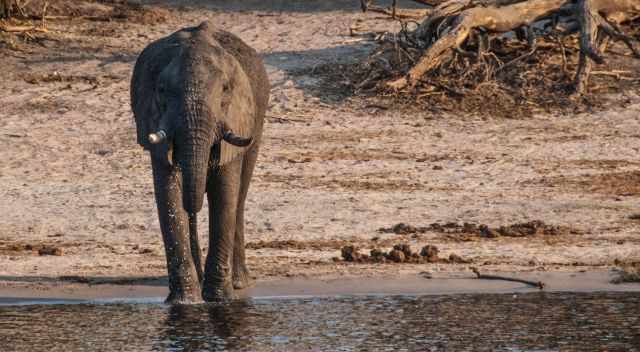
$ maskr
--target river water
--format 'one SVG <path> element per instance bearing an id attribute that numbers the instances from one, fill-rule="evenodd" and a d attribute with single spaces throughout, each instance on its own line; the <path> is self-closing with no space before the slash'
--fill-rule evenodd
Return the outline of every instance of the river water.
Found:
<path id="1" fill-rule="evenodd" d="M 541 293 L 520 294 L 468 294 L 437 296 L 349 296 L 329 298 L 257 298 L 216 305 L 170 306 L 159 303 L 103 303 L 6 305 L 0 307 L 0 351 L 541 351 L 640 351 L 640 296 L 636 293 Z"/>

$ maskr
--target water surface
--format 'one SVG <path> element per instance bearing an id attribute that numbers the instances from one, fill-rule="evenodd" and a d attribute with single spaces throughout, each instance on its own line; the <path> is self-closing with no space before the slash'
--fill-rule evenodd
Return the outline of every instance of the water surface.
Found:
<path id="1" fill-rule="evenodd" d="M 431 296 L 362 296 L 327 298 L 252 299 L 217 305 L 171 306 L 154 303 L 46 304 L 0 306 L 0 350 L 5 351 L 318 351 L 634 351 L 640 350 L 640 296 L 636 293 L 542 293 L 521 294 L 490 294 Z"/>

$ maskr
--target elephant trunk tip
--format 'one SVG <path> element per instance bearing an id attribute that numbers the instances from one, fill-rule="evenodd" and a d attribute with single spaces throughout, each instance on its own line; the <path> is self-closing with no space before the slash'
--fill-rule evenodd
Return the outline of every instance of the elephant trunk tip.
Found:
<path id="1" fill-rule="evenodd" d="M 210 153 L 208 148 L 204 148 L 193 153 L 187 153 L 191 155 L 186 158 L 177 158 L 181 161 L 181 165 L 183 180 L 183 207 L 186 212 L 190 214 L 194 214 L 202 210 L 207 184 L 208 164 Z"/>

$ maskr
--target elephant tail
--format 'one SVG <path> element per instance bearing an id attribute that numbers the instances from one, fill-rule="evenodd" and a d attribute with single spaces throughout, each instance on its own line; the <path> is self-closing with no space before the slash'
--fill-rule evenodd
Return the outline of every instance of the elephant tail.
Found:
<path id="1" fill-rule="evenodd" d="M 190 244 L 191 252 L 192 256 L 199 282 L 202 283 L 203 281 L 203 272 L 201 256 L 201 251 L 197 231 L 197 213 L 193 213 L 189 214 L 189 224 Z"/>

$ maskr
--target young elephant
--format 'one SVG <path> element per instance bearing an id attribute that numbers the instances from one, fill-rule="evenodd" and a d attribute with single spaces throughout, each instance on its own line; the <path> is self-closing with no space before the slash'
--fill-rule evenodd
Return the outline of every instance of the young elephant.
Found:
<path id="1" fill-rule="evenodd" d="M 138 143 L 150 152 L 158 212 L 166 253 L 170 293 L 166 301 L 174 303 L 185 303 L 233 297 L 233 288 L 242 288 L 248 284 L 249 276 L 245 263 L 244 242 L 244 204 L 258 152 L 269 95 L 269 83 L 263 63 L 255 51 L 234 35 L 214 28 L 212 24 L 205 22 L 197 27 L 183 29 L 146 47 L 136 62 L 131 83 L 131 103 L 136 122 Z M 210 244 L 203 273 L 197 234 L 197 213 L 201 210 L 205 192 L 207 193 L 210 213 L 209 234 Z"/>

